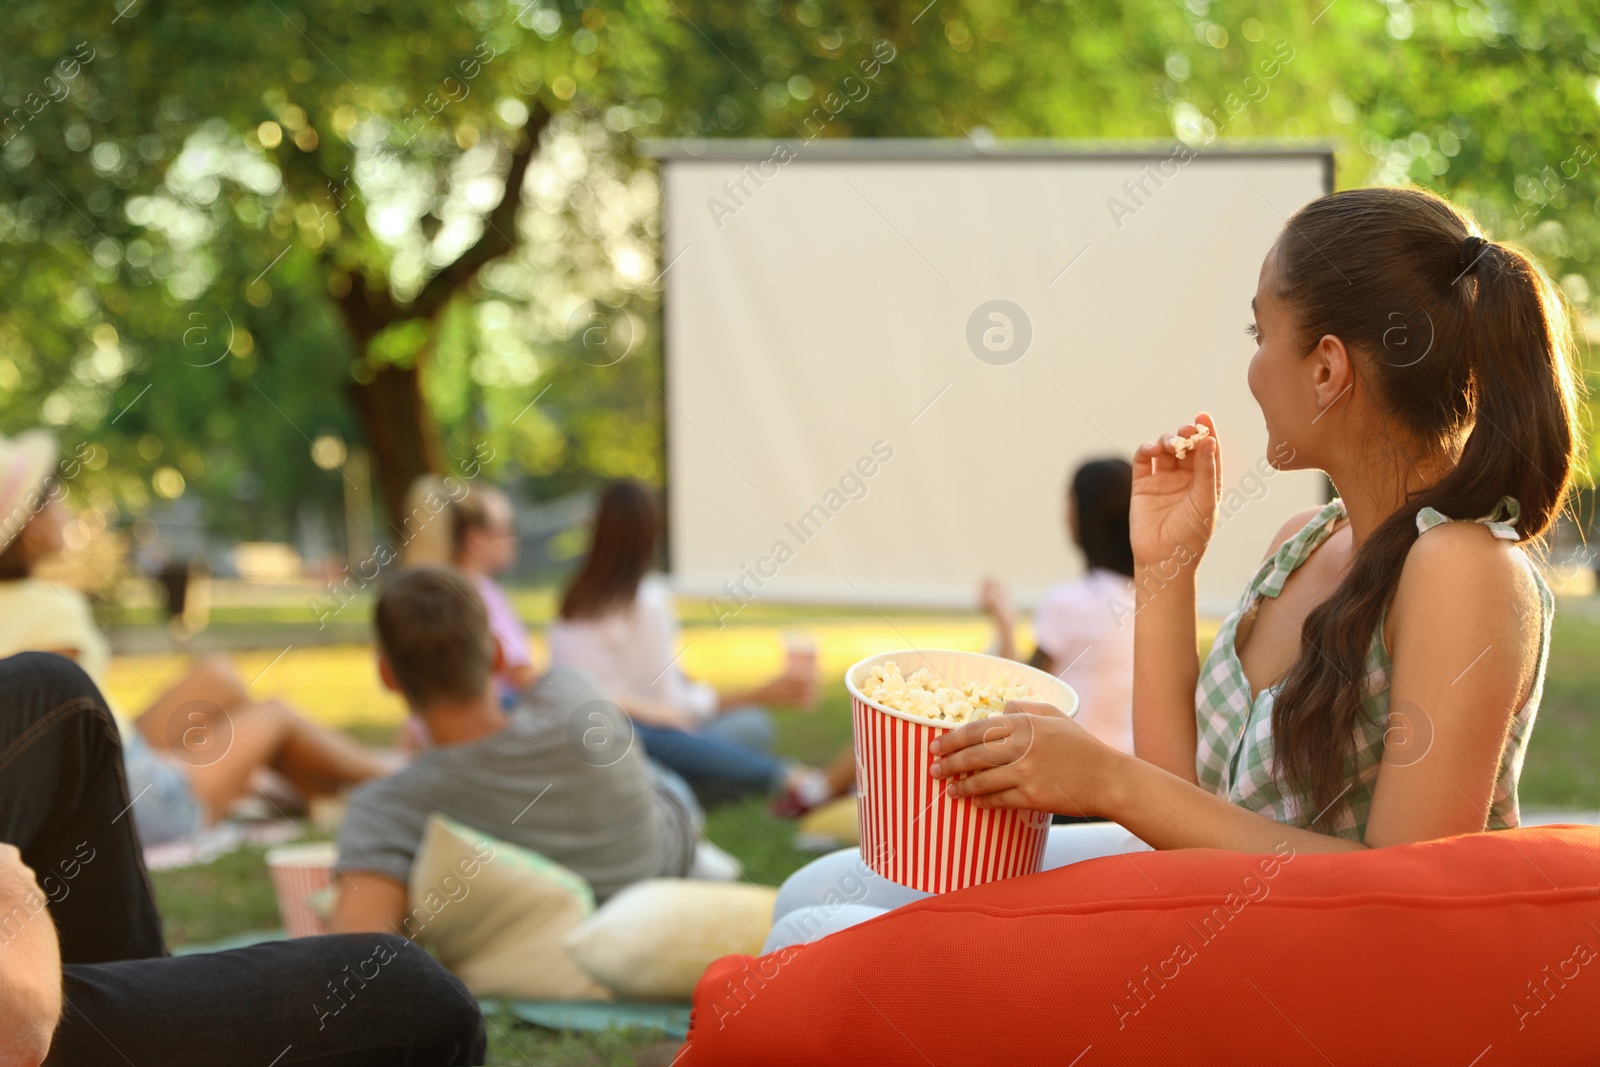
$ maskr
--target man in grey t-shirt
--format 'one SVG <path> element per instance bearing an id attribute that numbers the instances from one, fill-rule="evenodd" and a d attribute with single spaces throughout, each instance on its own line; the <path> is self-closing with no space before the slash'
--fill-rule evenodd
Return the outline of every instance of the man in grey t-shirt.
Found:
<path id="1" fill-rule="evenodd" d="M 669 787 L 650 767 L 640 745 L 631 745 L 628 723 L 585 676 L 569 670 L 554 670 L 526 693 L 510 714 L 502 710 L 491 681 L 498 654 L 479 595 L 469 580 L 445 569 L 425 568 L 404 573 L 385 589 L 375 610 L 381 676 L 425 721 L 435 744 L 395 775 L 368 782 L 353 792 L 339 838 L 340 895 L 333 922 L 335 931 L 392 930 L 407 913 L 406 884 L 429 814 L 437 812 L 494 837 L 537 852 L 583 876 L 602 900 L 629 884 L 652 876 L 684 876 L 693 859 L 697 834 L 692 800 Z"/>

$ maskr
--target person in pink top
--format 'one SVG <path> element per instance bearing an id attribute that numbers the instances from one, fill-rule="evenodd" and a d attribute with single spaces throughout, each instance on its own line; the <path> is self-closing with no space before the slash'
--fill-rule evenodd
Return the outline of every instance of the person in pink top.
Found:
<path id="1" fill-rule="evenodd" d="M 1123 752 L 1133 752 L 1132 711 L 1134 589 L 1129 520 L 1132 468 L 1124 459 L 1110 458 L 1086 462 L 1073 474 L 1067 494 L 1065 520 L 1069 536 L 1085 557 L 1085 574 L 1076 581 L 1057 584 L 1046 591 L 1034 614 L 1035 648 L 1029 657 L 1019 655 L 1014 636 L 1015 616 L 1007 589 L 998 581 L 986 578 L 980 592 L 980 605 L 993 620 L 998 632 L 998 654 L 1008 659 L 1021 659 L 1066 681 L 1081 698 L 1076 721 L 1099 740 Z"/>
<path id="2" fill-rule="evenodd" d="M 473 484 L 450 508 L 451 563 L 474 583 L 483 598 L 491 631 L 501 647 L 503 662 L 497 676 L 502 696 L 519 692 L 540 679 L 531 660 L 528 633 L 508 597 L 495 580 L 515 562 L 517 546 L 513 514 L 508 498 L 499 490 L 484 484 Z"/>

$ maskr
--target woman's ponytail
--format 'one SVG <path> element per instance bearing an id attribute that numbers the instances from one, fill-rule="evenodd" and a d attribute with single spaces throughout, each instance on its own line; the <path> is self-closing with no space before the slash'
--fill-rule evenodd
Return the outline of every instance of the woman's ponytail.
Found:
<path id="1" fill-rule="evenodd" d="M 1432 505 L 1451 517 L 1475 517 L 1488 512 L 1503 495 L 1515 496 L 1522 509 L 1516 528 L 1524 539 L 1538 538 L 1555 519 L 1567 495 L 1577 439 L 1573 338 L 1567 309 L 1557 292 L 1527 255 L 1514 247 L 1484 242 L 1477 247 L 1470 236 L 1462 246 L 1476 247 L 1456 284 L 1469 287 L 1466 340 L 1469 354 L 1474 427 L 1464 445 L 1458 464 L 1433 490 L 1442 502 Z"/>

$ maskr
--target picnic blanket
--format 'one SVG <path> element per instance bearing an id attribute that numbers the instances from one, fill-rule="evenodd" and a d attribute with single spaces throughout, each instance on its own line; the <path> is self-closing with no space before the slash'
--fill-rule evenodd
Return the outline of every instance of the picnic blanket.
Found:
<path id="1" fill-rule="evenodd" d="M 170 870 L 207 864 L 222 856 L 247 846 L 261 847 L 281 844 L 301 836 L 301 832 L 292 821 L 272 820 L 263 822 L 223 822 L 190 838 L 148 847 L 144 851 L 146 868 L 152 871 Z"/>

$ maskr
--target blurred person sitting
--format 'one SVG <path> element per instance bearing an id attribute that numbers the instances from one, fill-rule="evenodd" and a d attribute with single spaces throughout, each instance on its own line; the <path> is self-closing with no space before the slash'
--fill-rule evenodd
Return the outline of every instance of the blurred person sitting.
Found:
<path id="1" fill-rule="evenodd" d="M 83 668 L 57 655 L 31 652 L 0 659 L 0 913 L 5 919 L 0 949 L 0 1066 L 50 1064 L 327 1064 L 479 1064 L 484 1062 L 484 1022 L 467 990 L 419 947 L 392 933 L 302 938 L 169 958 L 135 822 L 116 720 Z M 378 990 L 363 992 L 365 982 L 344 986 L 346 999 L 336 1011 L 307 1010 L 328 1001 L 328 981 L 364 968 L 383 977 Z"/>
<path id="2" fill-rule="evenodd" d="M 1086 572 L 1080 579 L 1050 587 L 1034 613 L 1035 648 L 1026 662 L 1067 682 L 1081 698 L 1075 721 L 1101 741 L 1124 752 L 1133 753 L 1132 711 L 1134 586 L 1129 524 L 1132 466 L 1118 457 L 1085 462 L 1071 477 L 1066 500 L 1065 522 L 1069 537 L 1084 555 Z M 996 624 L 999 656 L 1020 660 L 1014 636 L 1015 616 L 1006 586 L 988 577 L 980 589 L 980 605 Z"/>
<path id="3" fill-rule="evenodd" d="M 515 707 L 518 693 L 537 682 L 540 675 L 531 660 L 529 634 L 510 600 L 495 579 L 514 563 L 517 549 L 513 512 L 507 496 L 492 486 L 470 484 L 459 479 L 425 475 L 414 480 L 406 498 L 406 534 L 400 555 L 402 567 L 451 566 L 473 581 L 485 604 L 489 624 L 501 650 L 501 662 L 495 672 L 498 693 L 505 708 Z M 430 744 L 427 728 L 418 714 L 411 714 L 399 734 L 399 748 L 411 755 Z"/>
<path id="4" fill-rule="evenodd" d="M 660 577 L 647 573 L 655 557 L 662 522 L 655 493 L 637 482 L 622 479 L 604 487 L 593 523 L 590 550 L 561 597 L 559 616 L 548 632 L 551 663 L 582 669 L 629 713 L 650 757 L 686 778 L 704 803 L 751 794 L 795 791 L 808 806 L 834 793 L 824 774 L 807 768 L 788 768 L 771 755 L 773 728 L 763 704 L 799 705 L 811 701 L 815 690 L 815 667 L 808 676 L 788 670 L 767 683 L 749 690 L 721 692 L 709 685 L 692 681 L 677 667 L 678 621 L 670 590 Z"/>
<path id="5" fill-rule="evenodd" d="M 513 511 L 506 495 L 488 484 L 474 484 L 453 501 L 450 509 L 451 561 L 456 569 L 472 580 L 487 607 L 489 625 L 502 651 L 502 662 L 495 672 L 504 697 L 511 695 L 538 681 L 539 675 L 530 657 L 528 633 L 510 600 L 495 580 L 516 562 L 517 542 Z"/>
<path id="6" fill-rule="evenodd" d="M 379 670 L 384 686 L 400 693 L 430 733 L 432 745 L 399 771 L 355 790 L 339 833 L 340 894 L 332 925 L 340 932 L 393 930 L 407 912 L 407 880 L 430 814 L 436 812 L 561 864 L 587 880 L 600 900 L 643 878 L 687 875 L 695 858 L 700 812 L 685 786 L 655 772 L 630 734 L 626 717 L 581 673 L 557 667 L 519 695 L 518 705 L 508 713 L 495 690 L 494 675 L 502 657 L 487 621 L 486 607 L 472 580 L 447 568 L 425 567 L 404 571 L 384 588 L 374 611 Z"/>
<path id="7" fill-rule="evenodd" d="M 146 845 L 186 838 L 224 817 L 233 803 L 253 791 L 259 769 L 269 768 L 307 796 L 329 794 L 387 771 L 381 759 L 344 735 L 312 723 L 278 700 L 256 702 L 225 658 L 202 657 L 125 730 L 126 760 L 136 801 L 134 814 Z M 77 661 L 98 685 L 103 684 L 110 658 L 110 644 L 93 622 L 88 603 L 80 592 L 34 576 L 36 565 L 61 551 L 68 513 L 60 498 L 65 494 L 55 480 L 56 444 L 53 435 L 35 430 L 12 440 L 0 438 L 0 471 L 8 472 L 0 491 L 0 657 L 24 651 L 52 652 Z"/>

